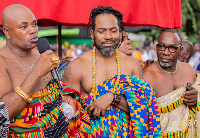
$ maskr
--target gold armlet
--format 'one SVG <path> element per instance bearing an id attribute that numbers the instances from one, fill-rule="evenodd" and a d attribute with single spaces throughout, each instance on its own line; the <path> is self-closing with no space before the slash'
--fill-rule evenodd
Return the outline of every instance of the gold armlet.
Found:
<path id="1" fill-rule="evenodd" d="M 15 90 L 24 100 L 25 101 L 29 103 L 32 102 L 32 98 L 31 98 L 25 93 L 19 88 L 21 87 L 16 87 Z"/>

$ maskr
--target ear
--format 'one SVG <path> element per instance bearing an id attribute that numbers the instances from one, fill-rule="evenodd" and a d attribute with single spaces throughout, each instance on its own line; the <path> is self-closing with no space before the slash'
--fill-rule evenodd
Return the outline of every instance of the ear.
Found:
<path id="1" fill-rule="evenodd" d="M 94 40 L 94 34 L 93 30 L 90 30 L 92 40 Z"/>
<path id="2" fill-rule="evenodd" d="M 183 49 L 182 45 L 180 48 L 180 55 L 182 55 Z"/>
<path id="3" fill-rule="evenodd" d="M 10 39 L 9 29 L 7 27 L 3 27 L 3 31 L 7 39 Z"/>

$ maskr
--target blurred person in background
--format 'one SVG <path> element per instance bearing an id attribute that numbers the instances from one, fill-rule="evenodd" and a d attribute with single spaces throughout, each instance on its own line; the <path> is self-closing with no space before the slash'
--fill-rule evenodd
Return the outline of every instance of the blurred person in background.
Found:
<path id="1" fill-rule="evenodd" d="M 123 30 L 120 32 L 120 37 L 121 43 L 118 49 L 120 50 L 118 51 L 120 51 L 128 56 L 132 56 L 132 50 L 131 43 L 126 32 Z"/>
<path id="2" fill-rule="evenodd" d="M 196 69 L 200 61 L 200 44 L 197 42 L 193 44 L 193 47 L 194 53 L 190 59 L 188 63 L 195 69 Z"/>
<path id="3" fill-rule="evenodd" d="M 140 62 L 141 65 L 142 62 L 142 52 L 138 49 L 140 48 L 133 48 L 132 53 L 132 57 L 136 59 Z"/>
<path id="4" fill-rule="evenodd" d="M 178 59 L 179 61 L 188 63 L 192 55 L 194 54 L 193 45 L 190 41 L 186 40 L 183 40 L 182 43 L 183 50 L 181 54 L 179 55 Z"/>
<path id="5" fill-rule="evenodd" d="M 154 60 L 158 60 L 157 59 L 156 51 L 150 46 L 150 42 L 148 41 L 144 42 L 143 50 L 144 48 L 142 56 L 142 61 L 144 62 L 150 59 L 151 60 L 156 61 Z"/>
<path id="6" fill-rule="evenodd" d="M 70 48 L 72 51 L 70 57 L 72 57 L 71 61 L 72 60 L 74 60 L 75 59 L 82 54 L 82 50 L 78 48 L 77 47 L 75 44 L 72 44 L 71 43 Z"/>

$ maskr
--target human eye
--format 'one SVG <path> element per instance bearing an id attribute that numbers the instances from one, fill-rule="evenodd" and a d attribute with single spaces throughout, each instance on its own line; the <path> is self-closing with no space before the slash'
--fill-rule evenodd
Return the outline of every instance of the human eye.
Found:
<path id="1" fill-rule="evenodd" d="M 24 25 L 23 25 L 19 28 L 24 29 L 28 26 Z"/>
<path id="2" fill-rule="evenodd" d="M 97 31 L 102 34 L 105 32 L 103 31 L 105 30 L 101 29 Z"/>
<path id="3" fill-rule="evenodd" d="M 34 21 L 33 26 L 37 26 L 37 22 L 35 22 Z"/>
<path id="4" fill-rule="evenodd" d="M 116 33 L 118 31 L 116 30 L 118 29 L 115 28 L 111 29 L 112 34 L 113 33 Z"/>

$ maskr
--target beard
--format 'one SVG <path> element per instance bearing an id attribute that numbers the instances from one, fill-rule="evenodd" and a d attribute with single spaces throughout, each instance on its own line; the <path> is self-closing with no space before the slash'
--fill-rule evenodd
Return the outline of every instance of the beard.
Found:
<path id="1" fill-rule="evenodd" d="M 94 35 L 94 45 L 103 55 L 110 56 L 114 53 L 119 44 L 120 43 L 115 40 L 109 40 L 101 42 L 99 46 L 96 42 L 96 39 Z M 105 42 L 112 42 L 115 44 L 113 46 L 105 47 L 103 47 L 103 43 L 107 43 Z"/>
<path id="2" fill-rule="evenodd" d="M 173 63 L 172 59 L 173 57 L 171 55 L 166 58 L 171 59 L 169 62 L 162 62 L 161 57 L 162 59 L 164 55 L 160 55 L 158 60 L 159 64 L 162 68 L 166 68 L 171 67 Z"/>

